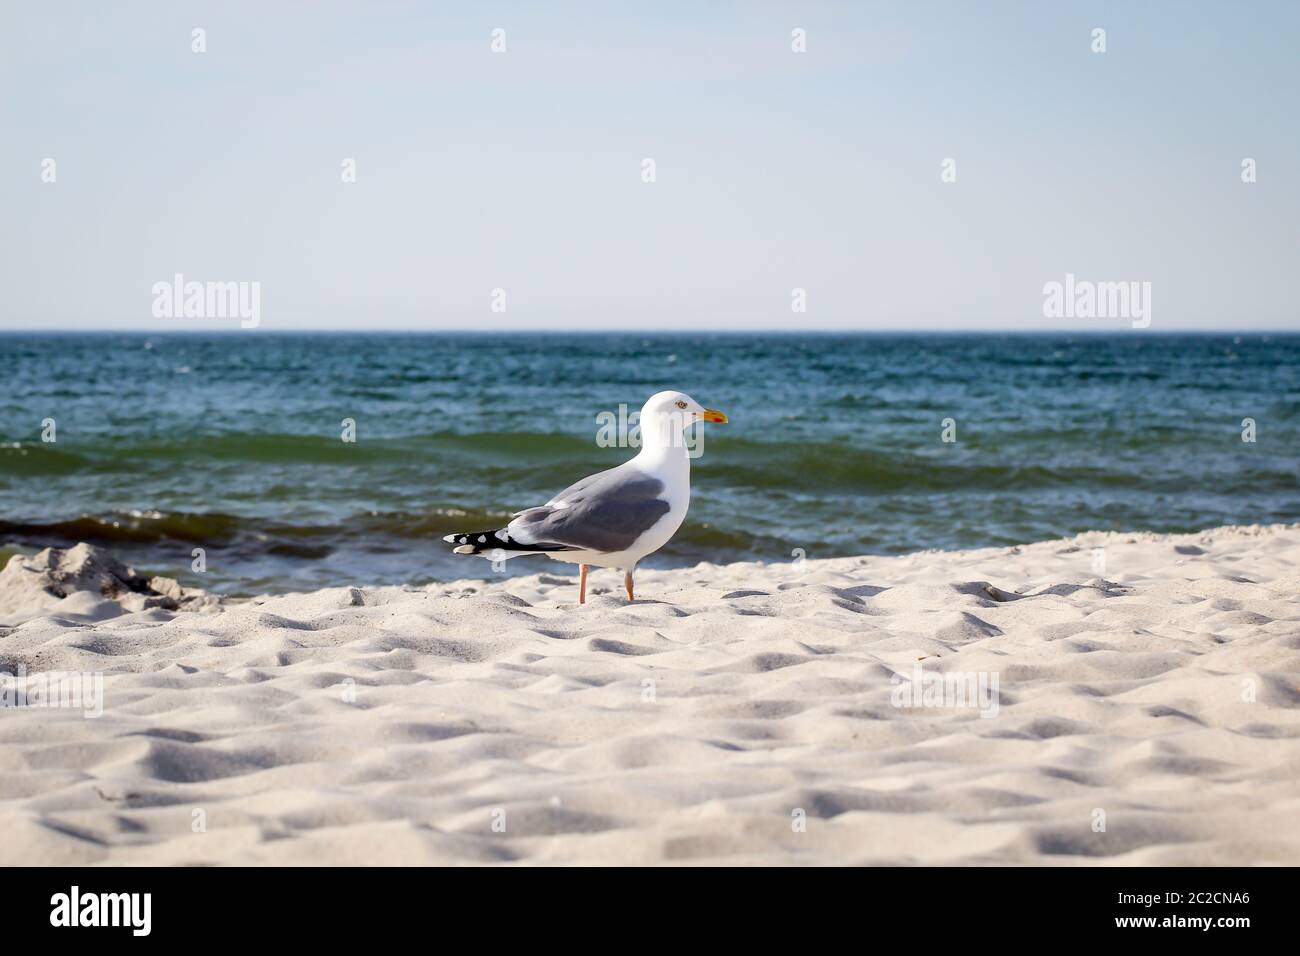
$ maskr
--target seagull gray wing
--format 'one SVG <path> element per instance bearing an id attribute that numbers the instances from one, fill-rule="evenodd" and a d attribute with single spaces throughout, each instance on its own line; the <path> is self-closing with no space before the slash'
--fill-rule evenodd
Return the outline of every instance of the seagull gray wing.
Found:
<path id="1" fill-rule="evenodd" d="M 628 463 L 586 478 L 565 489 L 545 505 L 519 512 L 507 527 L 508 535 L 523 542 L 554 542 L 569 548 L 611 553 L 627 550 L 670 510 L 669 502 L 661 497 L 664 491 L 663 482 Z"/>

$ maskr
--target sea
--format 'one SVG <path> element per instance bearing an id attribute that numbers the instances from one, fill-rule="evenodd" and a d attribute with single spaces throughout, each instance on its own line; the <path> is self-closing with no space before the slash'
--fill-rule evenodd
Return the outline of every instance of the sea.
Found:
<path id="1" fill-rule="evenodd" d="M 1012 545 L 1096 530 L 1186 532 L 1219 525 L 1300 521 L 1300 335 L 1264 333 L 1177 335 L 1130 329 L 1121 334 L 769 334 L 275 333 L 259 329 L 221 334 L 0 333 L 0 557 L 85 541 L 108 548 L 143 572 L 170 575 L 189 585 L 240 595 L 354 584 L 416 584 L 456 578 L 574 570 L 538 556 L 494 566 L 482 559 L 453 555 L 442 534 L 499 526 L 515 511 L 544 502 L 568 484 L 636 453 L 636 411 L 657 390 L 678 389 L 730 416 L 729 424 L 696 426 L 690 514 L 674 540 L 644 564 L 663 568 L 747 560 L 768 562 Z"/>

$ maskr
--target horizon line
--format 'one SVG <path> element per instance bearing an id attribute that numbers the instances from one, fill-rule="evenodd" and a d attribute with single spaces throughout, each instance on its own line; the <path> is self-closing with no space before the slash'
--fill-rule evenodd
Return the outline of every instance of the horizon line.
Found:
<path id="1" fill-rule="evenodd" d="M 0 328 L 0 335 L 27 335 L 104 334 L 245 336 L 255 334 L 287 335 L 304 334 L 347 335 L 437 335 L 442 334 L 494 336 L 507 334 L 546 335 L 696 335 L 701 337 L 735 335 L 925 335 L 929 334 L 1080 335 L 1251 335 L 1300 334 L 1300 328 L 1165 328 L 1161 329 L 1124 327 L 1111 329 L 1065 327 L 1058 329 L 1030 329 L 997 327 L 968 329 L 939 327 L 931 329 L 902 328 L 859 329 L 830 327 L 801 329 L 725 328 L 705 330 L 686 328 L 644 328 L 640 327 L 597 329 L 582 327 L 525 328 L 509 327 L 486 329 L 480 327 L 412 328 L 403 327 L 354 329 L 330 327 L 276 328 L 260 326 L 252 329 L 233 328 L 201 329 L 192 328 L 162 329 L 135 327 L 100 328 L 59 327 L 34 327 Z"/>

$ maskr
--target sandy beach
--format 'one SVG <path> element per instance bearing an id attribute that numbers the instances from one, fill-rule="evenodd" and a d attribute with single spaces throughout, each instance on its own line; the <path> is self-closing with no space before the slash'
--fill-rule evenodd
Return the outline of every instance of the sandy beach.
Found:
<path id="1" fill-rule="evenodd" d="M 15 557 L 0 577 L 0 660 L 9 706 L 0 712 L 0 861 L 4 864 L 686 864 L 1300 864 L 1300 525 L 1217 529 L 1194 535 L 1094 534 L 1017 548 L 694 568 L 643 573 L 637 602 L 626 604 L 614 572 L 596 573 L 587 606 L 576 606 L 574 577 L 552 562 L 534 577 L 413 587 L 343 588 L 220 604 L 176 589 L 171 597 L 106 596 L 64 580 L 64 598 L 44 592 L 29 559 Z M 65 693 L 74 674 L 85 674 L 82 698 Z M 34 701 L 14 697 L 31 683 Z"/>

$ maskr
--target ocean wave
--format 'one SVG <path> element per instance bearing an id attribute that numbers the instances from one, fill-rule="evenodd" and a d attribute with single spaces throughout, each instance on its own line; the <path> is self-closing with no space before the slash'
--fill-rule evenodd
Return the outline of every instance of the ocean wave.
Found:
<path id="1" fill-rule="evenodd" d="M 424 512 L 370 512 L 327 523 L 298 523 L 219 513 L 140 511 L 112 511 L 100 515 L 84 514 L 69 519 L 25 522 L 0 519 L 0 546 L 16 543 L 29 547 L 66 546 L 83 541 L 107 546 L 148 544 L 170 541 L 253 554 L 258 553 L 300 558 L 324 557 L 338 547 L 373 547 L 381 550 L 407 542 L 440 542 L 443 534 L 470 529 L 500 526 L 511 520 L 508 512 L 450 508 L 439 508 Z M 753 549 L 765 536 L 688 521 L 677 537 L 678 544 L 703 548 L 717 547 L 731 553 Z"/>
<path id="2" fill-rule="evenodd" d="M 334 434 L 318 435 L 267 432 L 199 434 L 162 442 L 140 437 L 81 437 L 75 453 L 43 443 L 11 443 L 0 448 L 0 469 L 18 475 L 65 474 L 87 469 L 106 470 L 117 464 L 145 465 L 151 462 L 241 461 L 259 464 L 366 464 L 409 463 L 413 455 L 440 456 L 462 453 L 517 459 L 521 457 L 563 459 L 586 452 L 590 456 L 596 456 L 594 419 L 591 438 L 555 433 L 521 432 L 440 432 L 400 436 L 375 437 L 367 434 L 367 422 L 360 422 L 357 441 L 342 441 L 342 427 Z"/>
<path id="3" fill-rule="evenodd" d="M 55 443 L 31 442 L 7 442 L 0 445 L 0 479 L 7 476 L 24 477 L 55 476 L 75 473 L 87 467 L 90 461 L 85 455 L 60 449 Z"/>

